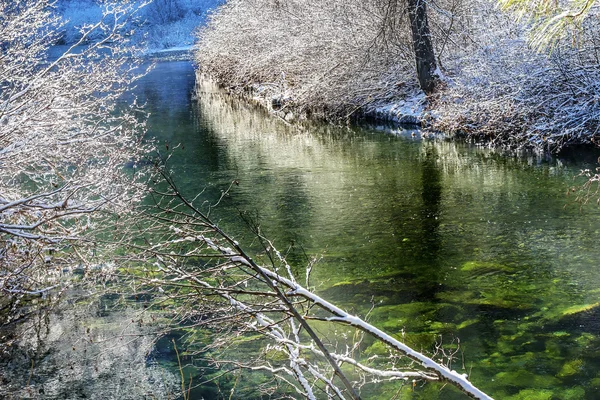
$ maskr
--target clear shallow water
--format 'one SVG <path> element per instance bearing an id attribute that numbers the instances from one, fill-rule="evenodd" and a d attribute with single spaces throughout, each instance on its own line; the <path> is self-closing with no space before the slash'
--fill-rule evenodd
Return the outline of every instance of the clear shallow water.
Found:
<path id="1" fill-rule="evenodd" d="M 560 158 L 502 155 L 476 146 L 420 139 L 419 132 L 361 128 L 343 129 L 324 126 L 308 128 L 290 127 L 253 109 L 223 96 L 210 86 L 201 87 L 197 103 L 190 100 L 194 82 L 193 67 L 187 62 L 158 63 L 157 68 L 138 85 L 137 91 L 152 112 L 148 133 L 160 142 L 159 148 L 181 144 L 171 164 L 181 188 L 190 196 L 206 188 L 207 199 L 216 200 L 235 178 L 240 183 L 212 214 L 242 243 L 252 241 L 236 216 L 239 210 L 255 214 L 264 232 L 281 250 L 293 245 L 288 258 L 302 274 L 305 253 L 324 257 L 313 272 L 311 282 L 322 295 L 359 314 L 367 313 L 372 299 L 378 306 L 371 315 L 371 322 L 393 334 L 405 333 L 406 341 L 418 349 L 431 350 L 437 339 L 447 343 L 459 337 L 465 364 L 474 383 L 497 399 L 594 399 L 600 387 L 600 285 L 599 262 L 600 210 L 595 206 L 579 207 L 566 192 L 583 182 L 573 179 L 580 169 L 594 164 L 573 164 L 573 155 Z M 435 388 L 409 394 L 415 398 L 462 398 L 452 390 Z M 371 399 L 384 394 L 369 393 Z"/>

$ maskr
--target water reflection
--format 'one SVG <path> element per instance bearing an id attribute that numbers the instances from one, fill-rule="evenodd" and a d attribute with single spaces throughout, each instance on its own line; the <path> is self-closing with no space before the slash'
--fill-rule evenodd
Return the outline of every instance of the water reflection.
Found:
<path id="1" fill-rule="evenodd" d="M 437 165 L 437 151 L 435 146 L 430 143 L 426 143 L 423 150 L 424 154 L 421 163 L 421 179 L 422 189 L 421 194 L 423 207 L 420 213 L 421 231 L 421 237 L 417 239 L 421 245 L 418 251 L 422 263 L 424 267 L 421 276 L 424 286 L 421 291 L 433 301 L 443 279 L 444 272 L 440 265 L 439 260 L 441 245 L 441 238 L 439 234 L 440 218 L 440 209 L 442 198 L 442 194 L 441 173 Z"/>
<path id="2" fill-rule="evenodd" d="M 148 356 L 153 349 L 156 329 L 145 312 L 137 308 L 124 306 L 120 295 L 90 296 L 86 293 L 70 291 L 60 305 L 41 310 L 25 322 L 18 325 L 14 334 L 20 340 L 4 343 L 0 360 L 0 399 L 91 399 L 95 400 L 114 399 L 133 400 L 145 398 L 171 400 L 180 388 L 177 375 L 164 369 Z"/>

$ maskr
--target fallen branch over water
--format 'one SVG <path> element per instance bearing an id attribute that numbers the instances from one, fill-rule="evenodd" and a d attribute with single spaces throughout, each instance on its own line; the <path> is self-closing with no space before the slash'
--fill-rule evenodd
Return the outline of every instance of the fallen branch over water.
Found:
<path id="1" fill-rule="evenodd" d="M 316 399 L 324 392 L 328 398 L 359 399 L 364 385 L 397 384 L 396 391 L 408 386 L 412 390 L 417 381 L 437 381 L 451 384 L 473 399 L 492 399 L 468 380 L 467 376 L 449 368 L 452 359 L 434 360 L 359 317 L 348 313 L 297 282 L 292 267 L 256 227 L 254 233 L 263 250 L 263 256 L 269 265 L 255 261 L 239 243 L 217 226 L 210 217 L 211 206 L 206 213 L 196 206 L 198 199 L 191 201 L 183 196 L 169 175 L 162 171 L 167 188 L 160 191 L 155 189 L 153 210 L 146 213 L 147 224 L 131 237 L 137 244 L 129 242 L 137 255 L 128 261 L 147 266 L 152 263 L 155 268 L 147 269 L 146 276 L 138 277 L 143 285 L 152 287 L 161 293 L 160 302 L 173 304 L 176 316 L 172 322 L 185 324 L 187 329 L 207 329 L 216 334 L 212 343 L 190 343 L 199 350 L 191 353 L 206 358 L 215 369 L 227 364 L 232 371 L 240 369 L 271 371 L 275 384 L 262 390 L 273 394 L 283 384 L 294 393 L 308 399 Z M 261 346 L 250 359 L 221 361 L 225 349 L 256 335 L 263 335 Z M 361 355 L 365 338 L 381 341 L 387 348 L 389 356 L 367 358 Z"/>

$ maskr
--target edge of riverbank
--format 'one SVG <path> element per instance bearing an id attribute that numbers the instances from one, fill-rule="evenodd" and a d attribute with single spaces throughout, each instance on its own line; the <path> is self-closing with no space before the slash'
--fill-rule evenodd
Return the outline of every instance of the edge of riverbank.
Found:
<path id="1" fill-rule="evenodd" d="M 489 147 L 513 151 L 533 151 L 537 153 L 557 154 L 571 148 L 598 148 L 593 135 L 566 133 L 562 136 L 549 132 L 545 134 L 543 130 L 535 126 L 520 126 L 521 120 L 512 121 L 506 116 L 500 119 L 483 114 L 475 116 L 467 109 L 460 107 L 462 103 L 452 97 L 452 93 L 441 90 L 433 96 L 429 97 L 417 89 L 410 90 L 406 97 L 360 105 L 346 114 L 346 118 L 340 118 L 339 114 L 328 114 L 328 110 L 315 111 L 305 104 L 298 104 L 292 91 L 275 85 L 252 83 L 241 86 L 228 85 L 200 69 L 196 69 L 196 78 L 211 81 L 227 93 L 259 107 L 288 124 L 301 123 L 307 121 L 319 121 L 336 124 L 348 124 L 354 122 L 372 121 L 422 129 L 424 137 L 465 140 Z"/>
<path id="2" fill-rule="evenodd" d="M 288 91 L 274 89 L 273 85 L 261 84 L 249 84 L 245 86 L 229 86 L 224 84 L 210 75 L 197 70 L 196 74 L 197 80 L 203 80 L 212 82 L 227 93 L 238 97 L 242 100 L 260 107 L 287 123 L 293 123 L 308 120 L 320 120 L 338 123 L 342 120 L 337 116 L 329 115 L 326 110 L 318 114 L 307 110 L 302 104 L 297 104 L 293 94 Z M 433 114 L 427 107 L 428 98 L 422 93 L 415 92 L 406 98 L 388 102 L 376 102 L 356 107 L 354 111 L 347 114 L 346 121 L 367 120 L 373 120 L 401 125 L 409 125 L 417 127 L 423 127 L 427 125 Z"/>

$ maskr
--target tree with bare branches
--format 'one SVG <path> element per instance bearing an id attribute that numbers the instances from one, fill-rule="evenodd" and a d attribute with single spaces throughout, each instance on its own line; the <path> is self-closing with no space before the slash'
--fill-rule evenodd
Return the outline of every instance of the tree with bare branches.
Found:
<path id="1" fill-rule="evenodd" d="M 437 79 L 436 72 L 436 61 L 428 21 L 427 2 L 423 0 L 407 0 L 407 8 L 411 29 L 413 45 L 415 55 L 417 79 L 422 90 L 427 94 L 431 94 L 435 91 Z"/>
<path id="2" fill-rule="evenodd" d="M 92 232 L 107 216 L 124 214 L 140 199 L 142 185 L 136 185 L 136 177 L 126 165 L 133 165 L 146 147 L 141 144 L 139 133 L 144 121 L 134 100 L 129 106 L 119 101 L 129 86 L 142 72 L 131 58 L 137 49 L 127 39 L 126 23 L 138 10 L 130 5 L 107 4 L 102 19 L 93 25 L 83 27 L 80 39 L 69 47 L 58 48 L 53 46 L 59 38 L 61 22 L 50 14 L 51 3 L 45 0 L 4 1 L 0 2 L 0 295 L 0 326 L 20 317 L 15 307 L 23 297 L 45 296 L 59 284 L 60 271 L 65 265 L 86 264 L 96 252 L 91 238 Z M 89 44 L 87 39 L 93 36 L 95 40 Z"/>
<path id="3" fill-rule="evenodd" d="M 456 7 L 449 19 L 448 12 L 442 14 L 446 1 L 436 3 L 436 16 L 428 15 L 426 2 L 390 0 L 346 1 L 335 0 L 319 1 L 304 1 L 238 0 L 225 3 L 211 16 L 207 25 L 200 30 L 196 57 L 201 74 L 207 74 L 229 89 L 263 99 L 268 107 L 289 120 L 307 116 L 343 121 L 354 115 L 370 112 L 380 105 L 400 99 L 434 91 L 437 75 L 434 37 L 439 37 L 440 51 L 458 25 L 461 9 Z"/>

